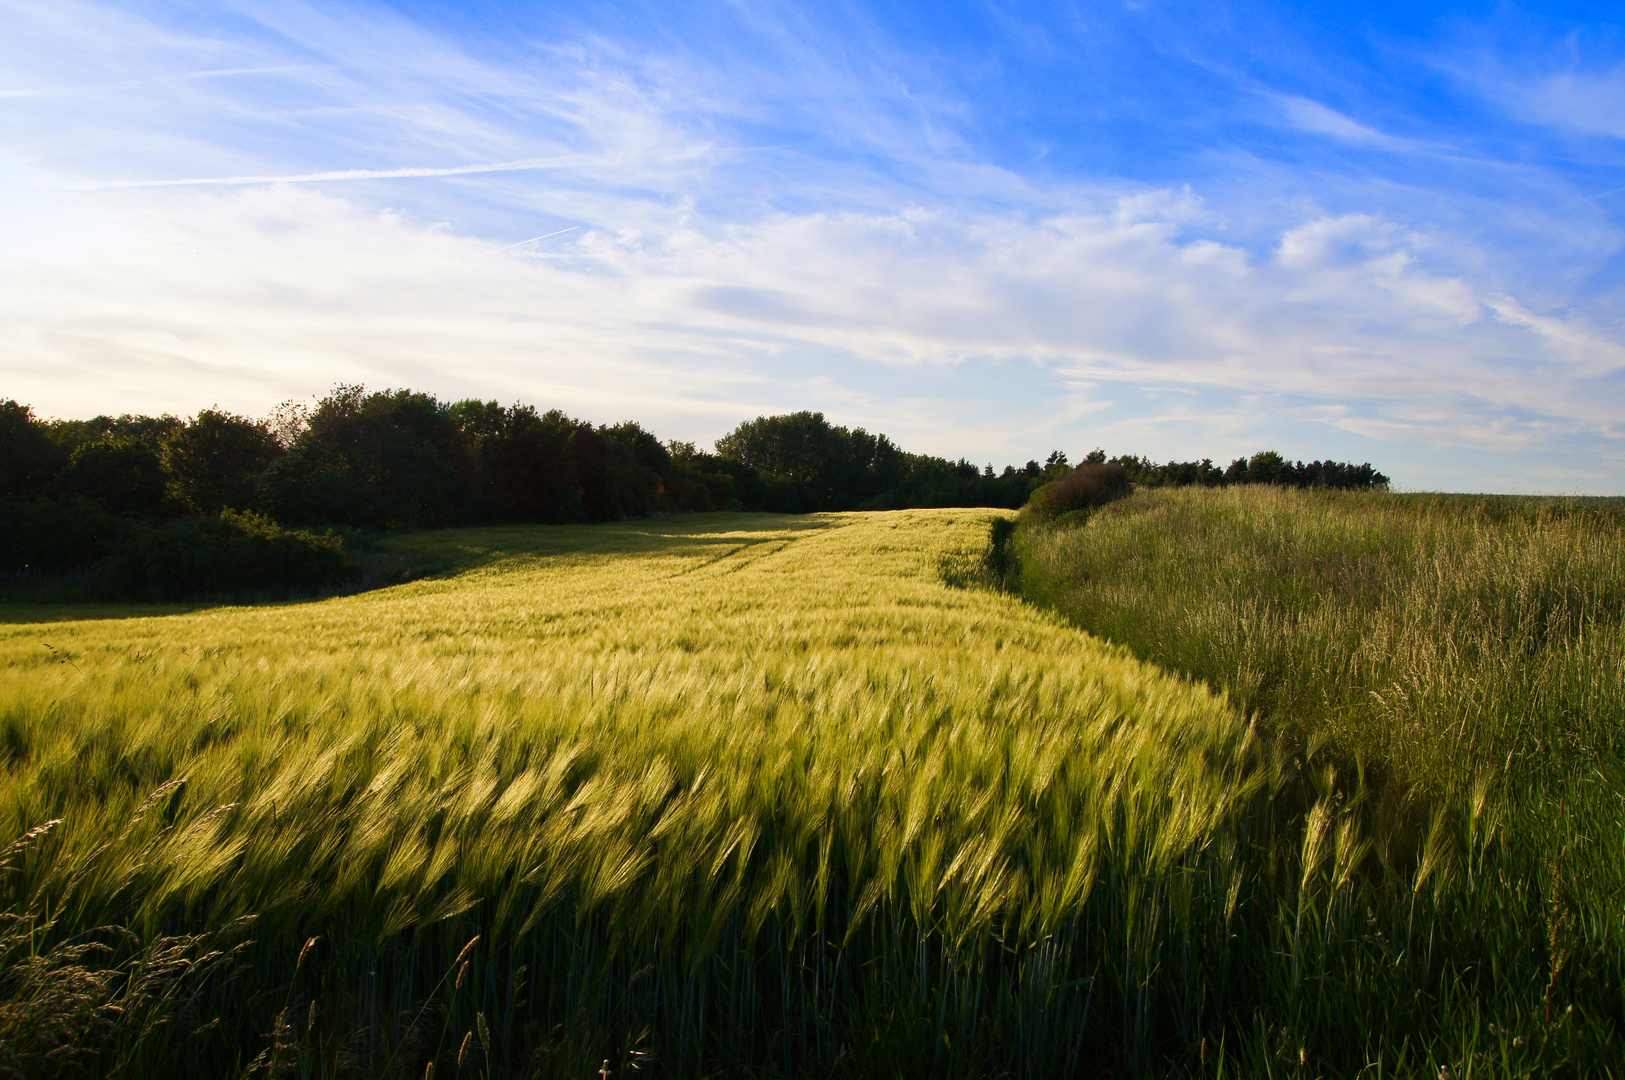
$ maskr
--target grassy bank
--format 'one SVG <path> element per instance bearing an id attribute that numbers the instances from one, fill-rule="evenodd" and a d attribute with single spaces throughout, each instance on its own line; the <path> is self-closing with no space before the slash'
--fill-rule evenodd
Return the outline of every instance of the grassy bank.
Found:
<path id="1" fill-rule="evenodd" d="M 1165 490 L 1136 494 L 1068 527 L 1023 524 L 1001 552 L 1024 596 L 1136 654 L 1220 691 L 1259 720 L 1268 738 L 1323 772 L 1373 848 L 1361 866 L 1362 903 L 1378 916 L 1408 903 L 1403 890 L 1389 891 L 1397 870 L 1426 866 L 1436 850 L 1446 869 L 1429 946 L 1474 992 L 1438 1005 L 1440 1027 L 1487 1028 L 1499 1015 L 1566 1016 L 1569 1005 L 1593 1010 L 1599 1036 L 1617 1046 L 1625 952 L 1621 913 L 1625 900 L 1625 762 L 1625 501 L 1251 490 Z"/>
<path id="2" fill-rule="evenodd" d="M 1187 489 L 1147 492 L 1099 511 L 1084 527 L 1025 530 L 1019 545 L 1023 593 L 1098 635 L 1130 646 L 1140 656 L 1225 690 L 1237 704 L 1306 742 L 1327 742 L 1341 756 L 1396 770 L 1409 783 L 1448 788 L 1507 778 L 1545 783 L 1620 754 L 1625 718 L 1625 500 L 1549 499 L 1296 491 L 1261 487 L 1231 490 Z"/>
<path id="3" fill-rule="evenodd" d="M 446 576 L 317 603 L 0 627 L 0 823 L 21 841 L 2 855 L 0 1066 L 24 1073 L 352 1076 L 814 1075 L 850 1076 L 1251 1075 L 1609 1075 L 1620 1010 L 1618 895 L 1618 802 L 1573 799 L 1532 847 L 1520 809 L 1479 789 L 1439 796 L 1409 850 L 1383 844 L 1367 810 L 1382 794 L 1334 773 L 1332 758 L 1260 736 L 1235 705 L 993 589 L 958 588 L 986 542 L 985 511 L 913 511 L 795 518 L 711 515 L 602 526 L 444 531 L 391 540 L 408 561 L 443 560 Z"/>

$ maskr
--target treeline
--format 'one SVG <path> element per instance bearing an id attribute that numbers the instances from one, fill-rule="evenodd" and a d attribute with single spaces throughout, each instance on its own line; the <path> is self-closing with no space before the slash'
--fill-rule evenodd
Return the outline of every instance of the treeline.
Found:
<path id="1" fill-rule="evenodd" d="M 334 529 L 370 531 L 487 523 L 557 523 L 609 521 L 667 513 L 724 510 L 804 512 L 953 506 L 1022 507 L 1036 490 L 1073 472 L 1064 452 L 1002 469 L 905 452 L 884 435 L 832 424 L 819 412 L 801 412 L 746 421 L 705 453 L 690 443 L 664 442 L 635 422 L 596 426 L 560 412 L 474 400 L 443 402 L 423 392 L 340 386 L 312 406 L 286 405 L 263 421 L 208 408 L 188 420 L 168 415 L 46 421 L 16 401 L 0 401 L 0 571 L 22 574 L 91 571 L 100 594 L 149 597 L 331 586 L 349 566 Z M 1209 462 L 1156 464 L 1140 457 L 1115 458 L 1131 482 L 1150 486 L 1265 482 L 1342 487 L 1380 487 L 1388 481 L 1368 465 L 1291 463 L 1267 451 L 1219 470 Z M 1105 462 L 1104 451 L 1094 451 L 1084 462 Z"/>
<path id="2" fill-rule="evenodd" d="M 1149 487 L 1222 486 L 1245 484 L 1264 484 L 1300 488 L 1371 489 L 1387 488 L 1390 479 L 1368 463 L 1358 465 L 1333 461 L 1293 462 L 1274 451 L 1263 451 L 1246 458 L 1237 458 L 1222 470 L 1209 459 L 1198 461 L 1157 463 L 1147 458 L 1130 455 L 1107 459 L 1101 450 L 1089 456 L 1089 461 L 1110 462 L 1123 466 L 1130 481 L 1137 486 Z"/>

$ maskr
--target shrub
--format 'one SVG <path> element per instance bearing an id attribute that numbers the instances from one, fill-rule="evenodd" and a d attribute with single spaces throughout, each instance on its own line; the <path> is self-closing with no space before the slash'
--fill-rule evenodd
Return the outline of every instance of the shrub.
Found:
<path id="1" fill-rule="evenodd" d="M 205 595 L 317 590 L 335 585 L 347 566 L 340 537 L 287 529 L 259 515 L 226 511 L 217 518 L 191 519 L 148 528 L 101 567 L 101 590 L 120 598 L 169 600 Z"/>
<path id="2" fill-rule="evenodd" d="M 345 570 L 346 563 L 341 540 L 336 535 L 286 529 L 269 519 L 255 514 L 225 511 L 218 520 L 226 541 L 228 559 L 222 584 L 227 590 L 321 588 L 333 584 Z"/>
<path id="3" fill-rule="evenodd" d="M 73 496 L 63 500 L 0 501 L 0 571 L 36 573 L 81 570 L 119 550 L 140 527 L 136 521 L 108 513 L 101 505 L 83 497 Z"/>
<path id="4" fill-rule="evenodd" d="M 1062 515 L 1097 507 L 1130 494 L 1132 486 L 1127 469 L 1119 463 L 1109 463 L 1082 465 L 1061 478 L 1034 491 L 1027 505 L 1028 510 L 1041 518 L 1057 518 Z"/>

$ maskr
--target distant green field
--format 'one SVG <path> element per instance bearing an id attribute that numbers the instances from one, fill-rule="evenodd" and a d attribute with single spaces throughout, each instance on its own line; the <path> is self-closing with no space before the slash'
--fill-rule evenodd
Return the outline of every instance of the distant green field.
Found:
<path id="1" fill-rule="evenodd" d="M 0 945 L 0 1068 L 24 1074 L 375 1076 L 824 1075 L 1441 1075 L 1609 1075 L 1620 1008 L 1616 920 L 1572 884 L 1589 853 L 1558 862 L 1506 839 L 1514 809 L 1473 789 L 1407 805 L 1422 831 L 1402 850 L 1366 809 L 1383 795 L 1337 773 L 1336 759 L 1259 731 L 1232 702 L 992 588 L 960 586 L 978 579 L 992 514 L 944 510 L 795 517 L 700 515 L 597 526 L 454 530 L 389 541 L 408 562 L 447 570 L 403 586 L 321 602 L 131 617 L 131 611 L 16 611 L 0 627 L 0 808 L 11 834 Z M 1623 835 L 1604 801 L 1561 827 Z"/>

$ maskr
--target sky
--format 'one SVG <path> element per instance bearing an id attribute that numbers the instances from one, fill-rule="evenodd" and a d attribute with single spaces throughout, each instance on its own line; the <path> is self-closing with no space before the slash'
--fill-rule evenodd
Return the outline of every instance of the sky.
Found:
<path id="1" fill-rule="evenodd" d="M 1625 494 L 1625 7 L 1603 4 L 1268 3 L 758 2 L 132 2 L 0 0 L 0 395 L 57 417 L 227 409 L 256 417 L 346 383 L 533 404 L 605 424 L 633 418 L 663 437 L 706 444 L 749 417 L 802 409 L 889 435 L 906 449 L 1003 466 L 1061 450 L 1224 461 L 1259 450 L 1376 464 L 1402 489 Z"/>

